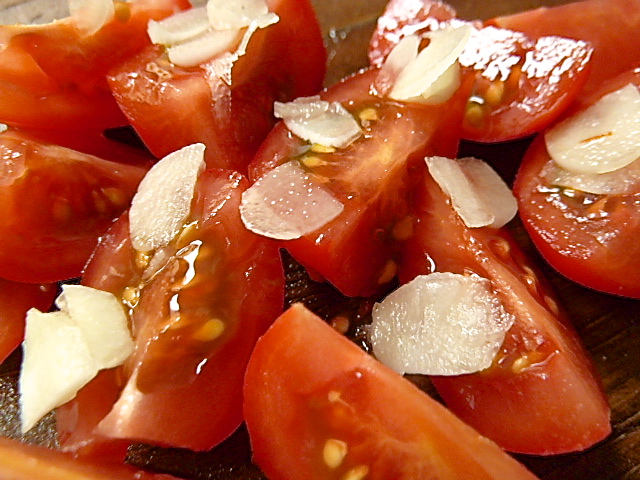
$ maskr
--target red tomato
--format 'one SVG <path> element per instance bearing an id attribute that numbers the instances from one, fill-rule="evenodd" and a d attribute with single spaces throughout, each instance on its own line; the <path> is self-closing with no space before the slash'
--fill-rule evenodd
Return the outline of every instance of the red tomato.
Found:
<path id="1" fill-rule="evenodd" d="M 274 125 L 273 101 L 287 101 L 297 97 L 315 94 L 321 87 L 325 71 L 326 55 L 319 26 L 309 0 L 268 0 L 270 10 L 280 15 L 278 23 L 258 31 L 252 36 L 246 53 L 231 67 L 225 57 L 217 57 L 194 68 L 183 68 L 170 63 L 162 47 L 151 47 L 113 71 L 109 76 L 109 83 L 120 106 L 150 151 L 160 158 L 188 144 L 199 142 L 207 144 L 206 159 L 209 167 L 226 168 L 246 173 L 246 167 L 262 141 Z M 225 75 L 230 75 L 231 82 L 224 80 Z"/>
<path id="2" fill-rule="evenodd" d="M 545 35 L 556 35 L 588 41 L 594 49 L 591 64 L 591 72 L 583 93 L 588 94 L 598 89 L 608 79 L 640 65 L 640 41 L 637 34 L 640 27 L 640 2 L 636 0 L 587 0 L 549 8 L 541 8 L 503 17 L 492 19 L 489 23 L 502 27 L 523 32 L 533 38 L 538 38 Z"/>
<path id="3" fill-rule="evenodd" d="M 65 148 L 42 142 L 27 134 L 10 129 L 0 135 L 0 151 L 2 178 L 0 185 L 0 270 L 4 278 L 21 282 L 50 282 L 77 277 L 96 245 L 98 238 L 127 207 L 146 168 L 112 162 Z"/>
<path id="4" fill-rule="evenodd" d="M 22 342 L 24 336 L 25 314 L 31 308 L 35 308 L 41 311 L 46 311 L 51 307 L 57 291 L 56 284 L 26 284 L 14 282 L 0 278 L 0 363 L 4 361 L 11 352 Z"/>
<path id="5" fill-rule="evenodd" d="M 408 242 L 400 272 L 401 282 L 407 282 L 417 275 L 437 271 L 477 275 L 489 279 L 505 309 L 515 317 L 515 323 L 508 332 L 502 348 L 491 367 L 478 373 L 451 377 L 432 377 L 433 383 L 450 409 L 466 422 L 507 450 L 531 454 L 553 454 L 582 450 L 605 438 L 611 431 L 607 400 L 588 356 L 546 284 L 535 272 L 506 230 L 487 227 L 471 229 L 465 226 L 438 185 L 427 177 L 416 204 L 415 234 Z"/>
<path id="6" fill-rule="evenodd" d="M 114 292 L 129 309 L 136 350 L 121 369 L 109 379 L 102 375 L 97 386 L 91 382 L 77 398 L 63 408 L 68 413 L 57 421 L 63 433 L 62 446 L 70 450 L 109 438 L 132 440 L 207 451 L 232 433 L 242 422 L 242 377 L 255 342 L 283 309 L 284 278 L 278 247 L 274 242 L 254 234 L 244 228 L 238 210 L 241 193 L 249 183 L 238 174 L 208 169 L 200 177 L 187 226 L 171 244 L 151 259 L 133 251 L 128 235 L 128 217 L 123 217 L 101 244 L 88 267 L 82 283 Z M 120 393 L 114 405 L 100 399 L 101 404 L 94 405 L 94 400 L 106 394 L 111 397 L 117 389 Z"/>
<path id="7" fill-rule="evenodd" d="M 379 292 L 394 279 L 398 241 L 405 233 L 403 221 L 407 216 L 413 171 L 426 155 L 455 155 L 459 138 L 459 129 L 465 98 L 463 89 L 448 101 L 437 105 L 406 104 L 387 100 L 377 96 L 370 90 L 379 70 L 372 69 L 350 77 L 321 94 L 325 100 L 341 102 L 360 122 L 365 133 L 347 148 L 323 153 L 312 149 L 299 156 L 302 140 L 293 137 L 283 124 L 278 125 L 268 137 L 250 166 L 250 177 L 255 180 L 280 164 L 292 159 L 299 162 L 308 171 L 323 181 L 324 186 L 344 205 L 344 210 L 338 217 L 323 227 L 298 239 L 281 243 L 296 260 L 312 271 L 317 272 L 347 296 L 366 296 Z"/>
<path id="8" fill-rule="evenodd" d="M 0 25 L 0 122 L 20 127 L 64 130 L 76 128 L 80 125 L 85 129 L 101 130 L 105 128 L 124 125 L 126 121 L 109 91 L 105 76 L 109 69 L 148 45 L 147 24 L 150 19 L 160 19 L 187 7 L 189 3 L 185 0 L 137 0 L 131 3 L 116 2 L 116 15 L 95 34 L 89 35 L 78 29 L 71 17 L 44 25 Z"/>
<path id="9" fill-rule="evenodd" d="M 598 195 L 550 185 L 542 173 L 547 165 L 552 163 L 543 138 L 539 137 L 527 152 L 518 172 L 514 186 L 514 191 L 519 201 L 520 215 L 527 230 L 538 249 L 547 261 L 562 274 L 581 284 L 594 289 L 618 295 L 640 298 L 640 272 L 637 267 L 640 263 L 640 245 L 637 240 L 637 232 L 640 225 L 640 184 L 630 194 Z M 631 83 L 640 86 L 640 71 L 635 70 L 622 75 L 603 85 L 600 90 L 590 97 L 591 104 L 601 96 Z M 583 109 L 588 106 L 586 100 Z"/>
<path id="10" fill-rule="evenodd" d="M 113 464 L 95 460 L 79 459 L 67 454 L 48 448 L 29 445 L 5 438 L 0 438 L 0 477 L 6 480 L 115 480 L 170 480 L 176 478 L 169 475 L 148 473 L 123 464 Z"/>
<path id="11" fill-rule="evenodd" d="M 531 479 L 535 477 L 493 443 L 482 437 L 405 379 L 385 367 L 338 333 L 298 303 L 282 315 L 259 341 L 251 357 L 245 379 L 245 419 L 250 436 L 254 460 L 270 480 L 303 479 L 411 479 Z M 279 412 L 275 416 L 264 412 Z"/>
<path id="12" fill-rule="evenodd" d="M 475 31 L 461 60 L 464 75 L 474 77 L 475 83 L 469 99 L 463 125 L 463 138 L 480 142 L 498 142 L 517 139 L 530 135 L 543 129 L 555 120 L 574 99 L 587 79 L 592 48 L 587 44 L 566 38 L 545 37 L 534 40 L 521 33 L 489 26 Z M 369 57 L 373 65 L 381 65 L 388 54 L 403 36 L 411 33 L 426 34 L 437 25 L 436 21 L 450 20 L 455 17 L 455 12 L 438 1 L 428 0 L 417 1 L 392 0 L 388 5 L 372 37 L 369 48 Z"/>

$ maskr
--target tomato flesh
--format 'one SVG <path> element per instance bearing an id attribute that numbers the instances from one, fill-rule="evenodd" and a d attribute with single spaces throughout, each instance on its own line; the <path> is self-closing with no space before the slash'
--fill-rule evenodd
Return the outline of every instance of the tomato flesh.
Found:
<path id="1" fill-rule="evenodd" d="M 312 95 L 321 89 L 325 71 L 326 55 L 319 26 L 309 0 L 269 0 L 269 8 L 280 17 L 278 23 L 253 33 L 245 54 L 232 67 L 224 56 L 214 58 L 197 67 L 184 68 L 171 64 L 162 47 L 150 47 L 112 71 L 108 78 L 114 95 L 125 114 L 149 150 L 159 158 L 186 145 L 201 142 L 207 145 L 206 160 L 209 167 L 232 169 L 244 173 L 251 158 L 275 123 L 273 112 L 273 101 L 287 101 L 300 96 Z"/>
<path id="2" fill-rule="evenodd" d="M 471 229 L 465 226 L 438 185 L 428 176 L 416 202 L 414 235 L 407 243 L 404 260 L 400 267 L 400 280 L 405 283 L 418 275 L 438 271 L 462 274 L 476 274 L 490 280 L 506 311 L 514 315 L 515 321 L 491 367 L 478 373 L 448 377 L 432 377 L 433 383 L 449 408 L 466 422 L 507 450 L 515 452 L 542 455 L 584 450 L 607 436 L 611 430 L 607 400 L 590 359 L 547 286 L 535 271 L 506 231 L 487 227 Z"/>
<path id="3" fill-rule="evenodd" d="M 402 224 L 407 215 L 414 170 L 426 155 L 455 155 L 459 139 L 459 131 L 456 127 L 461 121 L 464 104 L 464 93 L 459 92 L 447 102 L 435 105 L 421 105 L 389 101 L 371 92 L 379 70 L 372 69 L 353 76 L 327 90 L 321 96 L 326 100 L 339 102 L 359 120 L 364 131 L 362 136 L 346 148 L 323 153 L 312 149 L 301 155 L 297 152 L 305 143 L 291 134 L 283 124 L 278 125 L 268 137 L 250 166 L 250 176 L 254 181 L 285 161 L 296 161 L 323 184 L 344 207 L 343 213 L 322 227 L 297 239 L 281 243 L 297 261 L 329 281 L 347 296 L 368 296 L 384 290 L 395 277 L 398 239 L 404 235 Z"/>
<path id="4" fill-rule="evenodd" d="M 85 449 L 92 442 L 99 444 L 107 439 L 120 439 L 207 451 L 232 433 L 242 422 L 242 376 L 251 351 L 255 342 L 282 310 L 284 283 L 282 267 L 277 244 L 246 230 L 241 222 L 238 209 L 241 193 L 249 184 L 240 174 L 208 169 L 200 177 L 187 226 L 167 248 L 158 253 L 161 263 L 149 263 L 130 246 L 127 216 L 117 222 L 98 248 L 83 278 L 84 284 L 115 293 L 130 311 L 131 326 L 136 344 L 135 352 L 111 378 L 100 377 L 100 386 L 90 383 L 77 398 L 62 408 L 65 416 L 58 418 L 58 427 L 63 433 L 61 444 L 66 450 Z M 113 399 L 115 391 L 115 404 L 102 400 L 95 404 L 96 397 L 107 395 Z M 89 412 L 81 417 L 73 414 L 79 411 Z"/>
<path id="5" fill-rule="evenodd" d="M 285 312 L 259 341 L 253 353 L 246 373 L 244 410 L 255 461 L 271 480 L 300 478 L 315 479 L 365 478 L 370 479 L 411 479 L 422 478 L 445 479 L 525 479 L 536 478 L 492 443 L 461 422 L 443 407 L 396 373 L 386 368 L 298 303 Z M 297 455 L 287 454 L 293 444 Z M 277 410 L 278 415 L 264 415 Z"/>

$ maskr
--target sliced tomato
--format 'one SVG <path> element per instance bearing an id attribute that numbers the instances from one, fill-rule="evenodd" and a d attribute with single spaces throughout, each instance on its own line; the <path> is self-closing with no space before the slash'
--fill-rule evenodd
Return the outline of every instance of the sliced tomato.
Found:
<path id="1" fill-rule="evenodd" d="M 255 461 L 270 480 L 364 478 L 375 480 L 428 478 L 433 479 L 531 479 L 535 477 L 493 443 L 478 434 L 408 381 L 382 365 L 298 303 L 282 315 L 259 341 L 253 353 L 246 373 L 244 410 Z M 290 455 L 292 445 L 296 445 L 296 455 Z M 278 412 L 278 415 L 265 415 L 265 412 Z"/>
<path id="2" fill-rule="evenodd" d="M 7 279 L 22 282 L 52 282 L 78 276 L 96 245 L 98 238 L 127 207 L 147 168 L 112 162 L 66 148 L 43 142 L 25 133 L 9 129 L 0 135 L 0 156 L 3 175 L 0 186 L 0 274 Z"/>
<path id="3" fill-rule="evenodd" d="M 120 439 L 207 451 L 231 434 L 242 422 L 242 386 L 244 370 L 256 340 L 282 311 L 284 299 L 284 278 L 278 247 L 274 242 L 254 234 L 244 228 L 238 210 L 241 193 L 249 184 L 240 174 L 208 169 L 200 176 L 191 213 L 185 228 L 170 245 L 145 262 L 143 255 L 135 253 L 131 246 L 127 217 L 123 217 L 101 244 L 88 267 L 82 283 L 115 293 L 129 309 L 136 349 L 124 366 L 113 374 L 105 372 L 81 391 L 77 398 L 59 410 L 67 413 L 58 417 L 58 428 L 63 433 L 61 443 L 66 450 L 85 450 L 93 442 L 100 443 L 107 439 Z M 110 404 L 103 397 L 113 398 L 114 390 L 118 400 Z"/>
<path id="4" fill-rule="evenodd" d="M 568 38 L 559 38 L 554 36 L 530 37 L 520 32 L 489 26 L 482 28 L 480 22 L 475 22 L 477 29 L 473 34 L 460 60 L 463 67 L 463 75 L 473 77 L 475 83 L 468 101 L 463 126 L 463 139 L 487 143 L 507 141 L 525 137 L 542 130 L 556 119 L 575 98 L 587 80 L 592 49 L 589 44 Z M 409 2 L 405 0 L 392 0 L 387 6 L 370 41 L 369 58 L 374 65 L 381 65 L 388 54 L 404 35 L 415 33 L 423 35 L 436 28 L 442 28 L 439 22 L 448 21 L 454 25 L 458 22 L 452 9 L 438 1 L 428 0 Z"/>
<path id="5" fill-rule="evenodd" d="M 527 152 L 519 169 L 514 186 L 514 191 L 519 201 L 520 215 L 527 230 L 536 246 L 547 261 L 562 274 L 582 285 L 611 294 L 640 298 L 640 273 L 637 267 L 640 263 L 640 245 L 637 241 L 636 234 L 640 225 L 640 184 L 628 193 L 614 195 L 585 193 L 575 189 L 558 187 L 551 184 L 544 174 L 546 168 L 553 164 L 543 137 L 536 139 Z M 630 83 L 640 86 L 640 71 L 632 70 L 602 85 L 601 89 L 583 102 L 585 108 L 605 94 L 618 89 Z"/>
<path id="6" fill-rule="evenodd" d="M 176 478 L 169 475 L 149 473 L 133 467 L 122 464 L 113 464 L 101 461 L 75 458 L 71 455 L 48 448 L 25 444 L 6 438 L 0 438 L 0 477 L 9 480 L 67 480 L 71 479 L 78 480 L 170 480 Z"/>
<path id="7" fill-rule="evenodd" d="M 611 430 L 607 400 L 593 366 L 577 335 L 560 309 L 551 291 L 505 230 L 485 227 L 471 229 L 465 226 L 438 185 L 428 176 L 416 203 L 415 235 L 407 242 L 404 260 L 400 267 L 400 282 L 407 282 L 417 275 L 436 271 L 478 275 L 489 279 L 505 310 L 514 316 L 515 321 L 491 367 L 478 373 L 448 377 L 432 377 L 433 383 L 448 406 L 462 419 L 509 451 L 532 454 L 553 454 L 583 450 L 606 437 Z"/>
<path id="8" fill-rule="evenodd" d="M 24 329 L 26 312 L 31 308 L 35 308 L 41 311 L 47 311 L 51 307 L 57 291 L 57 286 L 53 284 L 27 284 L 14 282 L 0 278 L 0 362 L 4 361 L 13 350 L 22 342 L 24 335 Z"/>
<path id="9" fill-rule="evenodd" d="M 321 97 L 328 101 L 339 102 L 361 123 L 363 135 L 346 148 L 322 153 L 313 148 L 300 155 L 304 142 L 291 134 L 283 124 L 278 125 L 266 140 L 250 166 L 250 177 L 256 180 L 278 165 L 291 160 L 297 162 L 323 184 L 344 206 L 342 213 L 332 221 L 301 238 L 281 243 L 295 259 L 308 269 L 321 275 L 347 296 L 367 296 L 381 292 L 395 277 L 398 239 L 404 235 L 403 222 L 407 215 L 414 168 L 421 164 L 425 155 L 455 155 L 458 145 L 460 124 L 466 96 L 463 88 L 446 102 L 435 105 L 424 105 L 394 102 L 378 96 L 371 91 L 378 72 L 376 68 L 353 76 L 327 90 Z"/>
<path id="10" fill-rule="evenodd" d="M 492 19 L 488 23 L 501 27 L 524 32 L 533 39 L 548 35 L 555 35 L 588 41 L 594 49 L 591 61 L 591 73 L 584 87 L 584 94 L 589 94 L 600 87 L 608 79 L 640 65 L 640 40 L 637 35 L 640 24 L 640 3 L 636 0 L 587 0 L 554 7 L 546 7 Z"/>
<path id="11" fill-rule="evenodd" d="M 117 101 L 146 146 L 159 158 L 186 145 L 198 142 L 207 144 L 206 159 L 209 167 L 226 168 L 245 173 L 247 165 L 263 140 L 275 123 L 273 112 L 273 101 L 288 101 L 300 96 L 312 95 L 321 89 L 325 71 L 326 55 L 320 28 L 309 0 L 268 0 L 269 9 L 279 15 L 279 22 L 253 34 L 245 54 L 232 66 L 224 55 L 192 68 L 182 68 L 171 63 L 162 47 L 151 47 L 110 73 L 109 82 Z"/>
<path id="12" fill-rule="evenodd" d="M 97 32 L 91 35 L 78 28 L 71 17 L 44 25 L 0 25 L 0 122 L 20 127 L 64 130 L 78 128 L 101 130 L 110 127 L 125 125 L 126 120 L 110 92 L 105 76 L 109 69 L 150 44 L 147 34 L 147 24 L 150 19 L 161 19 L 190 5 L 186 0 L 138 0 L 132 3 L 116 2 L 116 15 Z"/>

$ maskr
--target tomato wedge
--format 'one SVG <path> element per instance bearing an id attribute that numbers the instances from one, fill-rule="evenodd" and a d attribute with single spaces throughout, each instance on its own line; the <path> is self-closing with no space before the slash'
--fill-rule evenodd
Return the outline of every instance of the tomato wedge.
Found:
<path id="1" fill-rule="evenodd" d="M 77 277 L 97 244 L 98 238 L 127 207 L 148 166 L 144 167 L 113 162 L 45 142 L 26 133 L 10 129 L 0 134 L 0 168 L 4 174 L 0 183 L 0 275 L 14 281 L 32 283 L 52 282 Z"/>
<path id="2" fill-rule="evenodd" d="M 543 455 L 583 450 L 606 437 L 611 431 L 609 419 L 610 409 L 594 368 L 579 340 L 544 281 L 534 270 L 505 229 L 466 227 L 453 208 L 449 200 L 431 177 L 427 176 L 416 201 L 414 237 L 407 241 L 404 260 L 400 267 L 400 280 L 405 283 L 418 275 L 436 271 L 478 275 L 489 279 L 505 310 L 516 318 L 492 367 L 478 373 L 451 377 L 432 377 L 433 383 L 449 408 L 466 422 L 507 450 L 515 452 Z"/>
<path id="3" fill-rule="evenodd" d="M 369 296 L 384 290 L 395 277 L 398 239 L 404 236 L 403 221 L 407 215 L 414 170 L 426 155 L 455 155 L 459 139 L 459 130 L 465 99 L 464 87 L 447 101 L 436 105 L 422 105 L 390 101 L 371 92 L 378 73 L 376 68 L 359 73 L 328 89 L 321 96 L 325 101 L 341 103 L 361 124 L 364 134 L 347 147 L 323 152 L 312 148 L 301 155 L 305 142 L 291 134 L 282 122 L 273 130 L 250 165 L 250 179 L 256 180 L 286 161 L 295 161 L 316 178 L 345 207 L 340 215 L 322 227 L 298 239 L 281 242 L 295 259 L 311 271 L 316 272 L 348 296 Z"/>
<path id="4" fill-rule="evenodd" d="M 110 72 L 108 79 L 114 95 L 123 111 L 149 150 L 159 158 L 192 143 L 200 142 L 207 145 L 206 158 L 209 167 L 232 169 L 244 174 L 250 160 L 275 123 L 273 112 L 273 101 L 289 101 L 299 96 L 312 95 L 321 89 L 325 71 L 326 54 L 320 29 L 310 0 L 268 0 L 269 9 L 280 17 L 278 22 L 254 33 L 249 42 L 246 53 L 232 66 L 224 55 L 216 57 L 196 67 L 186 68 L 173 65 L 162 47 L 150 47 Z"/>
<path id="5" fill-rule="evenodd" d="M 300 304 L 296 304 L 286 311 L 259 341 L 251 357 L 245 379 L 244 413 L 255 460 L 270 480 L 300 479 L 415 479 L 419 478 L 442 479 L 531 479 L 535 477 L 493 443 L 482 437 L 405 379 L 385 367 L 334 330 Z M 292 444 L 296 450 L 295 456 L 290 454 Z M 276 417 L 264 412 L 279 412 Z"/>
<path id="6" fill-rule="evenodd" d="M 62 447 L 68 450 L 90 450 L 92 441 L 104 450 L 99 444 L 115 439 L 116 447 L 119 440 L 136 441 L 207 451 L 232 433 L 242 422 L 242 377 L 255 342 L 283 309 L 284 278 L 278 247 L 274 242 L 254 234 L 244 228 L 238 210 L 241 193 L 248 185 L 248 181 L 235 172 L 207 169 L 199 178 L 189 218 L 183 231 L 167 246 L 150 258 L 133 251 L 129 237 L 128 216 L 123 216 L 101 243 L 87 268 L 83 281 L 86 285 L 112 292 L 120 298 L 129 311 L 136 349 L 123 367 L 113 372 L 105 372 L 85 387 L 73 401 L 59 409 L 58 423 Z"/>
<path id="7" fill-rule="evenodd" d="M 597 194 L 551 185 L 544 174 L 545 168 L 553 164 L 543 138 L 539 137 L 529 148 L 519 169 L 514 186 L 514 191 L 519 201 L 520 215 L 529 234 L 545 259 L 558 271 L 575 282 L 594 289 L 612 294 L 640 298 L 640 273 L 636 267 L 640 262 L 640 246 L 637 241 L 636 234 L 640 225 L 640 184 L 626 194 Z M 630 83 L 640 87 L 640 71 L 632 70 L 609 81 L 580 105 L 585 108 L 605 94 L 618 89 Z"/>
<path id="8" fill-rule="evenodd" d="M 19 127 L 64 130 L 78 128 L 99 130 L 126 124 L 126 120 L 112 96 L 105 77 L 108 70 L 148 45 L 147 24 L 150 19 L 158 20 L 189 6 L 188 0 L 137 0 L 133 2 L 116 2 L 116 14 L 95 34 L 88 34 L 77 26 L 71 17 L 42 25 L 0 25 L 0 122 Z"/>
<path id="9" fill-rule="evenodd" d="M 486 143 L 501 142 L 525 137 L 542 130 L 556 119 L 575 98 L 588 78 L 590 60 L 593 49 L 586 42 L 554 36 L 530 37 L 520 32 L 493 26 L 482 27 L 479 21 L 474 23 L 477 29 L 473 34 L 460 60 L 463 67 L 463 75 L 473 77 L 474 86 L 469 98 L 464 119 L 462 135 L 464 139 Z M 430 31 L 442 26 L 441 22 L 454 24 L 461 21 L 455 18 L 455 11 L 442 2 L 430 0 L 411 2 L 404 0 L 391 0 L 379 21 L 369 44 L 369 58 L 373 65 L 381 65 L 388 54 L 404 35 L 415 33 L 423 36 Z"/>

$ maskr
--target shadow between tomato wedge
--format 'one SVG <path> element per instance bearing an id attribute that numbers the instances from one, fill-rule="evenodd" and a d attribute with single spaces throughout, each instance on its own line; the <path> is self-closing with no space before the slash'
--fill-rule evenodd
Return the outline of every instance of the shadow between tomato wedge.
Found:
<path id="1" fill-rule="evenodd" d="M 80 391 L 76 398 L 58 410 L 58 427 L 62 449 L 91 454 L 111 449 L 118 453 L 120 439 L 197 450 L 208 450 L 231 434 L 242 423 L 242 385 L 244 371 L 255 342 L 282 310 L 284 285 L 283 271 L 278 247 L 274 242 L 254 234 L 243 228 L 238 209 L 241 193 L 249 184 L 240 174 L 219 170 L 206 170 L 200 175 L 190 214 L 184 228 L 169 245 L 148 258 L 134 251 L 129 238 L 128 216 L 123 216 L 101 243 L 87 268 L 83 281 L 85 285 L 113 292 L 128 309 L 136 346 L 133 354 L 120 369 L 104 372 Z"/>
<path id="2" fill-rule="evenodd" d="M 332 221 L 300 238 L 281 242 L 296 260 L 309 270 L 319 274 L 347 296 L 369 296 L 382 292 L 395 277 L 398 241 L 404 236 L 403 222 L 407 216 L 416 166 L 421 164 L 425 155 L 455 155 L 459 141 L 459 129 L 466 96 L 465 84 L 446 102 L 430 105 L 397 102 L 378 96 L 373 88 L 379 69 L 370 69 L 359 72 L 321 93 L 322 100 L 341 103 L 360 124 L 364 134 L 349 146 L 323 152 L 313 148 L 306 142 L 292 134 L 283 123 L 278 124 L 264 142 L 249 167 L 250 178 L 255 181 L 276 167 L 289 161 L 297 162 L 344 206 L 342 213 Z"/>
<path id="3" fill-rule="evenodd" d="M 536 478 L 492 442 L 481 436 L 408 381 L 384 366 L 337 332 L 299 303 L 286 311 L 257 343 L 247 369 L 244 391 L 244 412 L 255 461 L 270 480 L 364 478 L 375 480 L 428 478 L 433 479 L 532 479 Z"/>
<path id="4" fill-rule="evenodd" d="M 507 333 L 505 340 L 491 367 L 477 373 L 452 377 L 434 376 L 432 382 L 448 407 L 462 419 L 505 449 L 513 452 L 542 455 L 581 451 L 604 439 L 610 432 L 610 410 L 596 371 L 579 339 L 544 281 L 535 271 L 506 230 L 487 227 L 469 229 L 459 217 L 440 188 L 430 176 L 425 175 L 425 180 L 416 200 L 414 236 L 407 242 L 400 268 L 400 279 L 403 284 L 420 275 L 435 271 L 478 275 L 488 279 L 507 312 L 515 316 L 515 323 Z"/>

